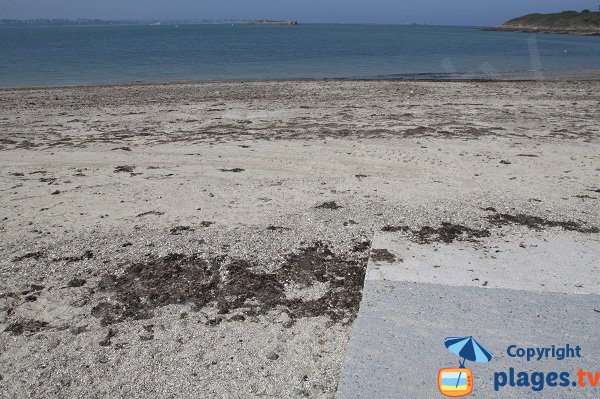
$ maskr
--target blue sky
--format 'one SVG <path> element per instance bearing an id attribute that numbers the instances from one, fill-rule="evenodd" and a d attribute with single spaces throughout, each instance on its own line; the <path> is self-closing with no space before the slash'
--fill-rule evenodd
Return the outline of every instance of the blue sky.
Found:
<path id="1" fill-rule="evenodd" d="M 567 10 L 598 9 L 600 1 L 584 0 L 406 0 L 0 0 L 0 18 L 98 18 L 109 19 L 132 18 L 200 18 L 218 19 L 222 18 L 245 19 L 266 18 L 281 19 L 285 18 L 296 19 L 302 22 L 363 22 L 396 23 L 415 22 L 433 24 L 458 25 L 494 25 L 514 17 L 533 12 L 553 12 Z"/>

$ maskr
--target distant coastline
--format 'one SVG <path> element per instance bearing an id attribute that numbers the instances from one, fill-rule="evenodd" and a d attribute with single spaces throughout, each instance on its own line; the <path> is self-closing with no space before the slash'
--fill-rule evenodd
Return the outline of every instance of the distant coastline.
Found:
<path id="1" fill-rule="evenodd" d="M 0 19 L 0 28 L 5 27 L 56 27 L 79 26 L 121 26 L 152 25 L 156 26 L 161 25 L 191 25 L 204 24 L 208 25 L 221 24 L 269 25 L 273 25 L 290 26 L 299 24 L 297 20 L 272 20 L 266 19 L 250 20 L 228 19 L 131 19 L 115 20 L 93 19 L 82 18 L 84 19 L 29 19 L 25 20 L 13 19 Z"/>
<path id="2" fill-rule="evenodd" d="M 484 28 L 481 30 L 492 31 L 525 32 L 528 33 L 551 33 L 596 36 L 600 36 L 600 12 L 592 12 L 587 9 L 581 12 L 573 11 L 567 11 L 559 13 L 547 14 L 541 14 L 537 13 L 527 15 L 513 19 L 495 27 Z"/>
<path id="3" fill-rule="evenodd" d="M 247 24 L 254 25 L 278 25 L 289 26 L 298 25 L 298 21 L 294 20 L 276 20 L 260 19 L 258 20 L 252 20 L 247 22 Z"/>

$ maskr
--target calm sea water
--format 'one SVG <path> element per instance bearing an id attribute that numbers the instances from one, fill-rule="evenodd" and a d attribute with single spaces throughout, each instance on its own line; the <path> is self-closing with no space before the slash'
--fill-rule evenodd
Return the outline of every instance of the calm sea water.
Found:
<path id="1" fill-rule="evenodd" d="M 305 24 L 296 26 L 201 25 L 32 28 L 0 28 L 0 86 L 64 85 L 131 82 L 160 82 L 192 80 L 294 79 L 301 78 L 462 78 L 481 77 L 494 78 L 517 77 L 531 78 L 596 69 L 600 69 L 600 37 L 583 37 L 560 35 L 537 35 L 501 32 L 486 32 L 470 27 Z"/>

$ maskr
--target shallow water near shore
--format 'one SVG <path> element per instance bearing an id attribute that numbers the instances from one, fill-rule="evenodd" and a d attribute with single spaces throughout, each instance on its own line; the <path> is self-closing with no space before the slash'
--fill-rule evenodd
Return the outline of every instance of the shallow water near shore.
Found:
<path id="1" fill-rule="evenodd" d="M 352 78 L 410 79 L 517 78 L 533 79 L 572 75 L 597 69 L 600 65 L 600 38 L 575 36 L 482 31 L 475 27 L 461 27 L 393 25 L 306 24 L 297 26 L 207 25 L 8 28 L 0 29 L 0 87 L 79 85 L 111 83 L 235 80 Z"/>

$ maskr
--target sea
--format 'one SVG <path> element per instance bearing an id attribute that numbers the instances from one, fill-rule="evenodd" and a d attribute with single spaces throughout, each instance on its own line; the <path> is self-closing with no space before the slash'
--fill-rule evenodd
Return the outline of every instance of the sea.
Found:
<path id="1" fill-rule="evenodd" d="M 60 86 L 150 82 L 312 79 L 540 79 L 573 75 L 600 70 L 600 37 L 486 31 L 477 27 L 353 24 L 302 24 L 295 26 L 279 26 L 227 24 L 223 25 L 184 25 L 41 27 L 14 27 L 0 28 L 0 87 Z"/>

